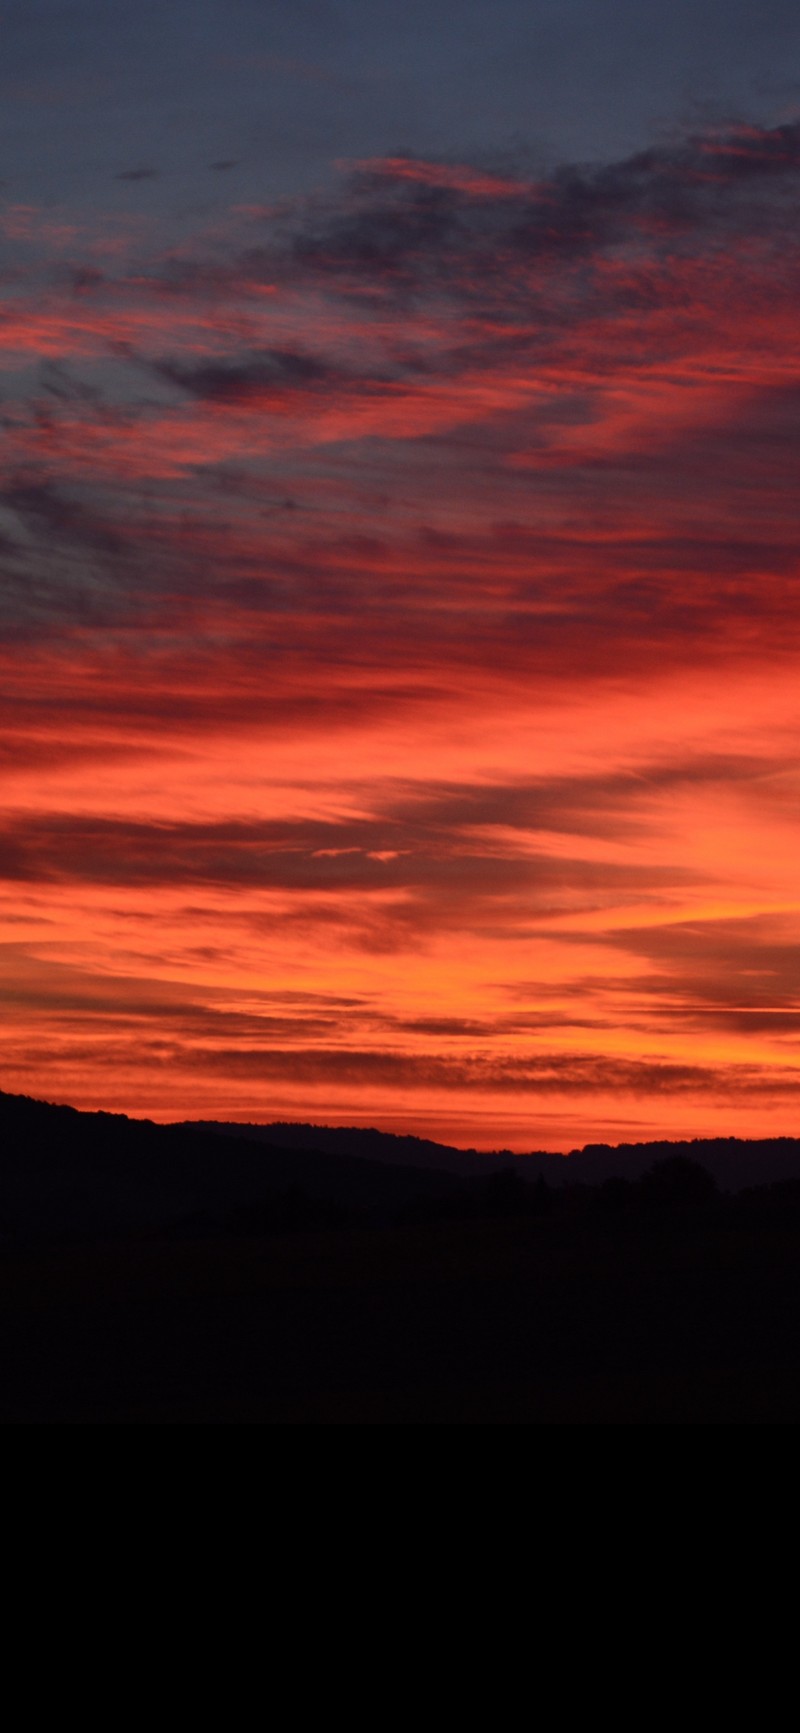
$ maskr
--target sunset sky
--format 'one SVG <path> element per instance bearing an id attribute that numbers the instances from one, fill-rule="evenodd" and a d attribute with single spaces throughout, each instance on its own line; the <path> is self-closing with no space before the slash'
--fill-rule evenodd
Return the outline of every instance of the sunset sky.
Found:
<path id="1" fill-rule="evenodd" d="M 120 0 L 1 0 L 0 95 L 0 1089 L 158 1118 L 303 1119 L 405 1130 L 478 1147 L 552 1148 L 661 1135 L 800 1133 L 800 7 L 787 0 Z"/>

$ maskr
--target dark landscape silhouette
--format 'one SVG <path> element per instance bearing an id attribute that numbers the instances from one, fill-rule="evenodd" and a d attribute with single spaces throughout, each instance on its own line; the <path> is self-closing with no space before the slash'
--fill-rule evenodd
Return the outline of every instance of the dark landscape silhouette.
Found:
<path id="1" fill-rule="evenodd" d="M 800 1176 L 800 1139 L 785 1137 L 757 1140 L 734 1137 L 686 1141 L 662 1140 L 612 1146 L 593 1142 L 566 1155 L 539 1151 L 517 1155 L 508 1150 L 489 1152 L 461 1149 L 412 1136 L 402 1136 L 365 1128 L 352 1128 L 277 1122 L 266 1125 L 191 1121 L 180 1129 L 257 1142 L 272 1148 L 325 1151 L 330 1154 L 358 1155 L 375 1162 L 475 1177 L 513 1167 L 529 1181 L 541 1177 L 557 1187 L 579 1183 L 594 1185 L 614 1176 L 641 1177 L 654 1162 L 679 1154 L 701 1162 L 726 1191 Z"/>
<path id="2" fill-rule="evenodd" d="M 8 1423 L 439 1424 L 796 1423 L 800 1411 L 800 1139 L 589 1147 L 570 1155 L 486 1156 L 372 1131 L 310 1126 L 163 1126 L 0 1094 L 0 1349 L 3 1367 L 0 1419 Z"/>

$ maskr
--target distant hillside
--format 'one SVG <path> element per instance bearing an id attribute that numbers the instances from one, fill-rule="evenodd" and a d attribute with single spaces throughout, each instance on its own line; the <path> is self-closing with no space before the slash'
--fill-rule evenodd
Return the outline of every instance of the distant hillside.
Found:
<path id="1" fill-rule="evenodd" d="M 279 1122 L 260 1124 L 198 1121 L 185 1123 L 180 1129 L 200 1133 L 257 1142 L 286 1149 L 313 1149 L 335 1155 L 355 1155 L 373 1162 L 428 1171 L 447 1172 L 463 1177 L 477 1177 L 532 1160 L 540 1162 L 549 1179 L 552 1168 L 554 1184 L 558 1182 L 558 1170 L 563 1164 L 563 1156 L 543 1154 L 532 1157 L 519 1157 L 508 1151 L 488 1153 L 462 1149 L 409 1135 L 399 1135 L 361 1127 L 334 1127 L 305 1123 Z"/>
<path id="2" fill-rule="evenodd" d="M 565 1181 L 596 1186 L 611 1177 L 639 1178 L 656 1163 L 669 1157 L 682 1156 L 700 1164 L 712 1175 L 723 1190 L 736 1192 L 749 1187 L 800 1178 L 800 1140 L 788 1137 L 760 1140 L 730 1138 L 665 1141 L 615 1145 L 591 1144 L 571 1153 L 562 1165 Z"/>
<path id="3" fill-rule="evenodd" d="M 726 1192 L 800 1177 L 800 1141 L 788 1138 L 754 1142 L 735 1139 L 617 1146 L 591 1145 L 570 1154 L 486 1155 L 376 1131 L 301 1125 L 156 1125 L 118 1115 L 90 1114 L 0 1093 L 0 1240 L 39 1235 L 87 1236 L 137 1231 L 246 1232 L 320 1225 L 347 1217 L 384 1221 L 431 1207 L 488 1207 L 498 1170 L 513 1168 L 518 1182 L 544 1179 L 550 1187 L 598 1186 L 613 1175 L 635 1180 L 665 1156 L 684 1154 L 707 1169 Z"/>
<path id="4" fill-rule="evenodd" d="M 460 1193 L 461 1183 L 454 1175 L 379 1164 L 356 1155 L 331 1155 L 315 1149 L 267 1147 L 180 1127 L 164 1127 L 118 1115 L 92 1114 L 0 1093 L 0 1237 L 34 1234 L 91 1234 L 187 1224 L 240 1228 L 252 1221 L 266 1228 L 295 1220 L 325 1220 L 325 1207 L 382 1217 L 424 1200 L 451 1199 Z"/>
<path id="5" fill-rule="evenodd" d="M 646 1423 L 798 1423 L 800 1419 L 800 1180 L 800 1141 L 590 1146 L 568 1157 L 520 1157 L 511 1171 L 466 1177 L 384 1159 L 418 1140 L 383 1139 L 384 1160 L 301 1145 L 325 1128 L 279 1128 L 299 1141 L 295 1149 L 264 1142 L 265 1128 L 238 1128 L 236 1137 L 60 1108 L 0 1093 L 0 1423 Z M 573 1185 L 524 1184 L 544 1167 Z M 755 1178 L 762 1186 L 728 1195 Z M 703 1167 L 722 1177 L 718 1191 Z"/>
<path id="6" fill-rule="evenodd" d="M 512 1167 L 530 1182 L 542 1177 L 551 1185 L 596 1185 L 611 1177 L 640 1178 L 655 1162 L 674 1155 L 686 1156 L 706 1167 L 724 1190 L 737 1191 L 746 1187 L 800 1177 L 800 1140 L 788 1137 L 762 1140 L 742 1140 L 734 1137 L 709 1140 L 659 1141 L 619 1145 L 589 1144 L 566 1155 L 549 1152 L 535 1152 L 517 1155 L 507 1151 L 486 1153 L 460 1149 L 411 1136 L 401 1136 L 372 1129 L 333 1127 L 302 1123 L 247 1124 L 195 1122 L 180 1129 L 292 1149 L 313 1149 L 333 1155 L 351 1154 L 376 1162 L 472 1178 Z"/>

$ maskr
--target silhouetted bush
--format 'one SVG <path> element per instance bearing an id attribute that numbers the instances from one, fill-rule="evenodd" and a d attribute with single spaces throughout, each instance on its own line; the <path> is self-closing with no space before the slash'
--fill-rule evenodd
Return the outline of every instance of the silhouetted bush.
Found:
<path id="1" fill-rule="evenodd" d="M 614 1213 L 629 1209 L 636 1200 L 638 1188 L 628 1179 L 621 1176 L 612 1176 L 603 1181 L 596 1194 L 596 1203 L 599 1210 L 609 1213 Z"/>
<path id="2" fill-rule="evenodd" d="M 553 1189 L 541 1175 L 530 1189 L 530 1202 L 529 1206 L 533 1214 L 540 1215 L 549 1213 L 552 1209 L 555 1201 Z"/>
<path id="3" fill-rule="evenodd" d="M 531 1213 L 535 1203 L 536 1189 L 529 1186 L 516 1170 L 509 1168 L 493 1174 L 481 1183 L 477 1194 L 481 1213 L 491 1216 L 516 1216 Z"/>
<path id="4" fill-rule="evenodd" d="M 639 1196 L 646 1205 L 659 1208 L 697 1208 L 709 1204 L 718 1194 L 717 1180 L 700 1164 L 684 1156 L 671 1156 L 655 1163 L 639 1182 Z"/>

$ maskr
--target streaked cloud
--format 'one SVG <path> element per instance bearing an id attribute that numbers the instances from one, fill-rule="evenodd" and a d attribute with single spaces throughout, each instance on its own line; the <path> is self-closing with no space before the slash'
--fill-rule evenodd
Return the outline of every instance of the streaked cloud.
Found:
<path id="1" fill-rule="evenodd" d="M 355 160 L 322 192 L 202 214 L 178 240 L 146 206 L 108 221 L 9 202 L 0 209 L 0 728 L 0 1060 L 6 1085 L 119 1107 L 263 1116 L 357 1115 L 517 1147 L 580 1141 L 632 1120 L 645 1130 L 786 1129 L 797 1090 L 800 928 L 797 899 L 797 447 L 800 407 L 796 322 L 800 253 L 792 237 L 800 180 L 800 126 L 708 126 L 606 165 L 542 173 L 404 153 Z"/>

